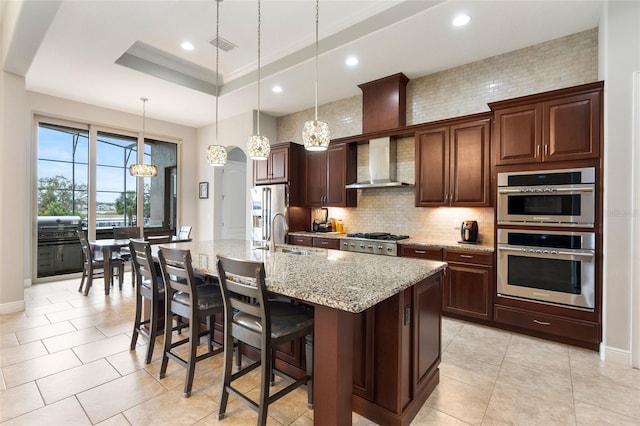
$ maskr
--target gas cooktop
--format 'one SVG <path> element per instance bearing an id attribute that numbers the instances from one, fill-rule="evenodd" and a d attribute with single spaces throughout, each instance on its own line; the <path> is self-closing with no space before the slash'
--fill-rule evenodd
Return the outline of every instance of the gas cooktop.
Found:
<path id="1" fill-rule="evenodd" d="M 371 233 L 351 233 L 347 234 L 347 238 L 355 238 L 375 240 L 397 241 L 410 238 L 408 235 L 396 235 L 388 233 L 380 232 L 375 232 Z"/>

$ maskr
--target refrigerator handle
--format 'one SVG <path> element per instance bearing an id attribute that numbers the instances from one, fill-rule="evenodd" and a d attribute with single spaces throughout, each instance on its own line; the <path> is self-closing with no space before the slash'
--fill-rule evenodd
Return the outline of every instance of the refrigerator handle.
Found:
<path id="1" fill-rule="evenodd" d="M 267 187 L 265 190 L 265 195 L 266 201 L 264 205 L 265 207 L 264 216 L 264 228 L 266 231 L 264 237 L 265 240 L 270 240 L 272 231 L 271 228 L 270 213 L 271 215 L 271 188 Z"/>
<path id="2" fill-rule="evenodd" d="M 265 214 L 266 210 L 266 188 L 261 188 L 262 196 L 261 208 L 261 212 L 262 226 L 261 225 L 262 233 L 262 241 L 266 240 L 266 231 L 267 233 L 266 226 Z"/>

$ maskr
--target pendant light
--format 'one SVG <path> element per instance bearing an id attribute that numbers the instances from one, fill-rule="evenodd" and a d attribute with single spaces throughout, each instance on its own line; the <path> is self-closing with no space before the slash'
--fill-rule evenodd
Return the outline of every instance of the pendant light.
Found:
<path id="1" fill-rule="evenodd" d="M 158 175 L 158 170 L 156 166 L 151 164 L 135 164 L 131 165 L 129 169 L 130 175 L 138 177 L 154 177 Z M 143 102 L 143 109 L 142 132 L 142 140 L 144 146 L 145 134 L 146 108 L 146 103 L 149 99 L 143 97 L 139 99 Z M 144 154 L 142 157 L 144 158 Z"/>
<path id="2" fill-rule="evenodd" d="M 261 17 L 261 13 L 260 0 L 258 0 L 258 75 L 257 82 L 258 90 L 257 125 L 257 133 L 248 138 L 247 148 L 249 156 L 252 160 L 265 160 L 268 158 L 270 151 L 270 146 L 268 138 L 260 135 L 260 59 L 261 47 L 260 43 Z"/>
<path id="3" fill-rule="evenodd" d="M 227 152 L 225 146 L 217 145 L 218 139 L 218 129 L 219 125 L 218 118 L 219 80 L 219 10 L 220 4 L 223 0 L 216 0 L 216 40 L 218 40 L 216 44 L 216 107 L 215 120 L 216 124 L 215 133 L 215 145 L 209 145 L 207 151 L 207 160 L 209 165 L 214 166 L 224 166 L 227 161 Z"/>
<path id="4" fill-rule="evenodd" d="M 319 0 L 316 0 L 316 20 L 315 69 L 315 116 L 314 120 L 305 122 L 302 134 L 303 142 L 306 150 L 311 151 L 322 151 L 327 150 L 330 142 L 330 133 L 328 124 L 322 121 L 318 121 L 318 34 L 319 12 Z"/>

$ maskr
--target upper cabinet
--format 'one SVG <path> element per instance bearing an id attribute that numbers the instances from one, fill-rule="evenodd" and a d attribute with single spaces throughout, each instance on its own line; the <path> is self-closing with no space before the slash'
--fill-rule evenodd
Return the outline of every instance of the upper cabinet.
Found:
<path id="1" fill-rule="evenodd" d="M 353 144 L 331 144 L 327 151 L 313 152 L 306 152 L 306 205 L 310 207 L 355 207 L 357 203 L 356 190 L 344 188 L 347 184 L 355 182 L 357 171 L 357 147 Z"/>
<path id="2" fill-rule="evenodd" d="M 575 160 L 598 158 L 600 154 L 601 132 L 601 114 L 603 82 L 599 82 L 488 104 L 494 112 L 494 126 L 492 132 L 495 165 L 502 165 Z"/>
<path id="3" fill-rule="evenodd" d="M 415 202 L 416 207 L 445 206 L 489 206 L 491 201 L 490 196 L 490 114 L 479 114 L 459 119 L 441 121 L 431 127 L 416 133 L 415 140 L 416 179 Z"/>
<path id="4" fill-rule="evenodd" d="M 300 206 L 304 204 L 304 186 L 303 182 L 305 159 L 305 151 L 303 146 L 295 143 L 287 142 L 288 143 L 275 144 L 271 146 L 269 157 L 267 160 L 257 161 L 253 161 L 254 173 L 254 185 L 278 184 L 285 183 L 290 184 L 289 191 L 290 205 L 295 206 Z"/>

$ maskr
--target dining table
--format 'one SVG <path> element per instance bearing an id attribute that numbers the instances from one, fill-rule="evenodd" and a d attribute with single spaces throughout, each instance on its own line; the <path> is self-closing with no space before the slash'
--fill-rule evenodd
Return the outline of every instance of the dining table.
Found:
<path id="1" fill-rule="evenodd" d="M 159 249 L 169 248 L 190 250 L 194 272 L 218 278 L 217 259 L 219 255 L 241 260 L 264 262 L 266 275 L 265 284 L 269 292 L 308 304 L 314 307 L 313 367 L 314 425 L 352 425 L 352 409 L 359 410 L 360 402 L 355 400 L 352 406 L 354 318 L 357 314 L 395 298 L 427 283 L 435 290 L 427 297 L 434 308 L 425 317 L 432 332 L 429 341 L 421 341 L 419 345 L 434 356 L 426 365 L 421 358 L 416 358 L 416 366 L 433 365 L 425 376 L 429 385 L 414 390 L 422 399 L 398 405 L 414 405 L 409 414 L 401 406 L 397 415 L 385 414 L 389 420 L 377 420 L 383 424 L 408 424 L 438 382 L 438 366 L 440 357 L 441 279 L 447 263 L 418 259 L 374 255 L 335 250 L 287 245 L 276 245 L 272 251 L 246 240 L 216 240 L 161 244 L 152 247 L 152 255 L 157 261 Z M 416 309 L 414 318 L 419 320 L 422 309 Z M 372 417 L 383 410 L 375 409 L 369 412 Z M 397 367 L 389 365 L 384 367 L 390 371 Z M 416 331 L 416 338 L 426 334 Z M 425 300 L 427 292 L 418 299 Z"/>
<path id="2" fill-rule="evenodd" d="M 108 296 L 110 292 L 110 286 L 112 269 L 111 262 L 112 262 L 114 253 L 125 247 L 129 246 L 131 239 L 129 238 L 124 238 L 120 239 L 104 239 L 88 240 L 92 250 L 101 250 L 103 257 L 104 273 L 105 291 L 105 295 Z M 191 238 L 172 236 L 171 243 L 186 242 L 191 241 Z M 159 242 L 161 237 L 152 237 L 154 236 L 145 239 L 153 245 L 159 244 L 153 240 L 157 238 Z"/>

